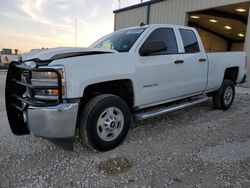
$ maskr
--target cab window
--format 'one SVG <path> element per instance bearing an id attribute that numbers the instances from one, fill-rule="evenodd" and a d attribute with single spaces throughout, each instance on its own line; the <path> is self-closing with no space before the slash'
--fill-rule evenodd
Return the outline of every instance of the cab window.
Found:
<path id="1" fill-rule="evenodd" d="M 176 39 L 174 31 L 172 28 L 161 28 L 154 30 L 147 39 L 144 43 L 143 45 L 146 45 L 147 43 L 156 42 L 164 42 L 164 43 L 166 46 L 166 50 L 164 51 L 152 53 L 149 55 L 159 55 L 174 54 L 178 53 L 178 48 Z"/>
<path id="2" fill-rule="evenodd" d="M 184 45 L 185 53 L 195 53 L 200 52 L 199 46 L 195 33 L 191 30 L 184 29 L 180 29 L 180 32 L 182 40 Z"/>

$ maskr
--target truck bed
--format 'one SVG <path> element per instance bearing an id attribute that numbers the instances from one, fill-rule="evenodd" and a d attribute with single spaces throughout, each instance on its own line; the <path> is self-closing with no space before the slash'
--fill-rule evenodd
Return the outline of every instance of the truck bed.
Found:
<path id="1" fill-rule="evenodd" d="M 209 61 L 208 76 L 208 83 L 207 90 L 215 90 L 219 88 L 220 87 L 223 80 L 224 72 L 228 67 L 235 67 L 239 68 L 239 74 L 238 74 L 236 83 L 240 83 L 246 73 L 245 71 L 245 67 L 246 53 L 244 52 L 221 52 L 217 53 L 207 53 L 208 61 Z M 217 81 L 219 80 L 220 82 Z"/>

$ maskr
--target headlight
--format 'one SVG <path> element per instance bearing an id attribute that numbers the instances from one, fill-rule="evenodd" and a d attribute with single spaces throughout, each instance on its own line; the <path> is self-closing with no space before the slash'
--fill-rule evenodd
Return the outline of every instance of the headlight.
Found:
<path id="1" fill-rule="evenodd" d="M 57 79 L 58 76 L 57 75 L 55 72 L 32 72 L 32 78 L 37 79 Z M 64 77 L 64 69 L 61 69 L 57 70 L 63 79 Z"/>
<path id="2" fill-rule="evenodd" d="M 32 75 L 31 84 L 35 86 L 58 86 L 58 76 L 56 72 L 52 72 L 48 71 L 46 72 L 32 72 Z M 34 92 L 34 97 L 39 100 L 56 100 L 58 99 L 59 91 L 58 89 L 35 89 Z M 56 70 L 60 75 L 62 79 L 62 94 L 64 97 L 65 93 L 65 76 L 64 67 L 60 66 L 52 66 L 50 67 L 43 67 L 46 68 L 52 68 Z M 43 68 L 42 66 L 41 69 Z"/>

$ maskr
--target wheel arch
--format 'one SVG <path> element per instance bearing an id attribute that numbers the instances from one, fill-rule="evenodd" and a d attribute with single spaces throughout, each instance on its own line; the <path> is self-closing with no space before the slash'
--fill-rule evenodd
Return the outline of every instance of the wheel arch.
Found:
<path id="1" fill-rule="evenodd" d="M 237 78 L 238 80 L 239 71 L 239 67 L 236 66 L 234 67 L 225 68 L 227 69 L 225 70 L 223 80 L 231 80 L 236 86 Z"/>
<path id="2" fill-rule="evenodd" d="M 82 102 L 85 103 L 91 99 L 93 97 L 100 94 L 112 94 L 116 95 L 120 97 L 126 102 L 130 109 L 132 111 L 135 103 L 135 96 L 133 83 L 131 79 L 117 79 L 119 80 L 114 80 L 101 82 L 90 84 L 85 87 L 83 91 L 82 98 Z"/>

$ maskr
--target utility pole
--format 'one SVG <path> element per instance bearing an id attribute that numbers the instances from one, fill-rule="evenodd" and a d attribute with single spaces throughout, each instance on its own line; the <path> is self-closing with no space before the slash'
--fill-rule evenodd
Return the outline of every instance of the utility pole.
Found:
<path id="1" fill-rule="evenodd" d="M 119 8 L 120 10 L 121 6 L 121 0 L 118 0 Z"/>
<path id="2" fill-rule="evenodd" d="M 77 45 L 77 18 L 75 18 L 75 48 Z"/>

